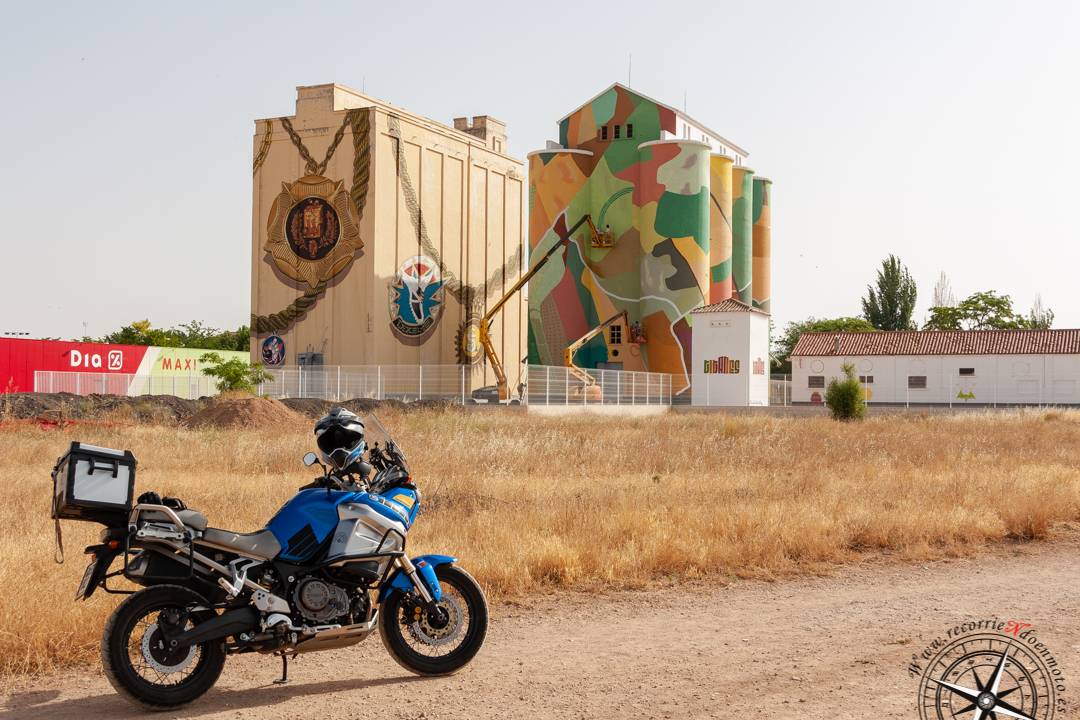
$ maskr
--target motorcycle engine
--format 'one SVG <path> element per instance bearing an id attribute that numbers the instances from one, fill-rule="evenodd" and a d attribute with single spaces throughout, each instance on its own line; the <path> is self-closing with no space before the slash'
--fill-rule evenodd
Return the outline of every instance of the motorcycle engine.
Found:
<path id="1" fill-rule="evenodd" d="M 347 613 L 350 607 L 348 593 L 342 588 L 317 578 L 310 577 L 300 580 L 293 594 L 293 604 L 304 618 L 316 622 L 325 623 Z"/>

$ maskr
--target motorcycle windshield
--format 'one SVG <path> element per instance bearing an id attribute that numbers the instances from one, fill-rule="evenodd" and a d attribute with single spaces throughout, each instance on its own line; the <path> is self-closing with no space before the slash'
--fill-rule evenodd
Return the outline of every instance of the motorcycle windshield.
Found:
<path id="1" fill-rule="evenodd" d="M 365 439 L 369 448 L 378 442 L 380 447 L 384 449 L 391 447 L 396 450 L 402 461 L 403 468 L 407 473 L 411 474 L 404 452 L 401 449 L 374 415 L 367 415 L 363 420 L 364 424 Z"/>

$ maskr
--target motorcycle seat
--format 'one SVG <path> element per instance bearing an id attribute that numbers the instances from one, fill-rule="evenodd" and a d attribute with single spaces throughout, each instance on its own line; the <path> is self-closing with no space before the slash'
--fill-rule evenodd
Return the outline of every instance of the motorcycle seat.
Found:
<path id="1" fill-rule="evenodd" d="M 208 522 L 205 516 L 198 512 L 190 509 L 174 511 L 181 521 L 190 529 L 202 532 L 206 530 Z M 173 523 L 172 519 L 163 512 L 159 511 L 146 510 L 141 512 L 139 519 L 154 522 Z"/>
<path id="2" fill-rule="evenodd" d="M 258 559 L 272 559 L 281 552 L 281 546 L 272 532 L 268 530 L 261 530 L 253 533 L 243 534 L 212 528 L 206 528 L 203 532 L 203 536 L 197 542 L 221 549 Z"/>

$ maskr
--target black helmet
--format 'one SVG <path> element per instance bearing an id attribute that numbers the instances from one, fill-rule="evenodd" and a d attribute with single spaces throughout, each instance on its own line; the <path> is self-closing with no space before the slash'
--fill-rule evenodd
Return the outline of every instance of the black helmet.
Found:
<path id="1" fill-rule="evenodd" d="M 325 461 L 338 470 L 343 470 L 354 462 L 358 461 L 366 449 L 363 421 L 355 414 L 342 407 L 337 407 L 332 409 L 317 422 L 314 429 L 318 446 Z"/>

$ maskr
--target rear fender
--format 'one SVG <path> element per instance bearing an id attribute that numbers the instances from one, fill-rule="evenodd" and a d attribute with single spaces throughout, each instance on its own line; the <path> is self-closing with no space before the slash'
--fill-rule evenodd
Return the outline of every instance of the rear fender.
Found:
<path id="1" fill-rule="evenodd" d="M 442 555 L 422 555 L 411 560 L 436 601 L 441 600 L 441 588 L 434 571 L 437 566 L 456 562 L 458 558 Z M 381 589 L 376 602 L 381 603 L 392 590 L 397 589 L 408 592 L 414 589 L 413 583 L 406 574 L 399 568 L 392 573 Z"/>
<path id="2" fill-rule="evenodd" d="M 104 579 L 107 574 L 114 559 L 122 550 L 109 548 L 107 545 L 96 545 L 85 548 L 84 554 L 96 556 L 96 564 L 94 572 L 89 580 L 86 592 L 82 599 L 86 601 L 92 596 L 97 587 L 103 583 Z"/>

